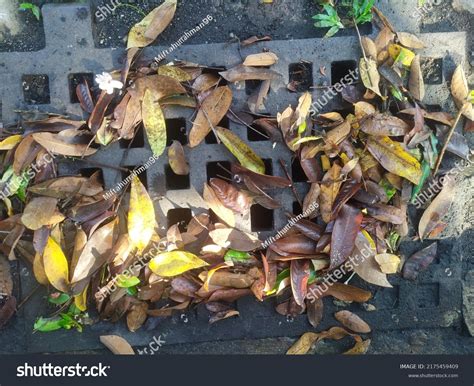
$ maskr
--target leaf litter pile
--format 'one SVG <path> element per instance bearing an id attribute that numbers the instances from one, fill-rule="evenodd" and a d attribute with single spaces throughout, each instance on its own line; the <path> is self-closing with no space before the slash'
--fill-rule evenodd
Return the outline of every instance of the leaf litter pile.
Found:
<path id="1" fill-rule="evenodd" d="M 459 66 L 452 79 L 452 95 L 460 113 L 455 117 L 445 112 L 429 113 L 423 104 L 424 86 L 417 50 L 424 46 L 417 36 L 396 32 L 384 16 L 376 9 L 380 32 L 375 40 L 361 36 L 360 82 L 343 89 L 343 99 L 353 104 L 353 113 L 343 116 L 335 111 L 311 116 L 312 94 L 302 94 L 296 107 L 289 107 L 272 118 L 258 115 L 273 80 L 280 75 L 270 68 L 279 58 L 269 51 L 247 56 L 242 63 L 224 72 L 187 62 L 177 62 L 166 65 L 140 63 L 140 50 L 152 43 L 173 19 L 177 0 L 167 0 L 130 30 L 125 67 L 110 77 L 125 84 L 122 90 L 110 83 L 101 93 L 85 82 L 76 89 L 83 110 L 90 115 L 87 121 L 74 121 L 58 115 L 39 120 L 24 120 L 17 126 L 3 129 L 2 149 L 4 213 L 1 222 L 0 288 L 1 292 L 0 327 L 5 325 L 27 298 L 17 305 L 8 260 L 22 259 L 31 269 L 37 281 L 50 289 L 48 301 L 56 306 L 51 315 L 39 317 L 33 329 L 41 332 L 77 328 L 105 319 L 114 322 L 124 318 L 130 331 L 137 331 L 143 324 L 204 303 L 211 314 L 209 323 L 240 315 L 233 305 L 237 299 L 251 295 L 261 301 L 275 297 L 277 313 L 292 317 L 306 312 L 310 325 L 317 327 L 323 316 L 323 297 L 329 296 L 345 302 L 367 303 L 372 293 L 347 283 L 354 274 L 376 286 L 391 287 L 386 275 L 400 274 L 413 281 L 436 257 L 436 241 L 403 262 L 396 252 L 401 239 L 408 235 L 407 209 L 426 185 L 447 173 L 439 168 L 446 150 L 466 159 L 470 154 L 465 138 L 453 130 L 466 118 L 466 128 L 471 129 L 474 114 L 463 69 Z M 182 144 L 176 141 L 166 150 L 165 109 L 172 104 L 195 109 L 188 147 L 195 148 L 209 135 L 214 135 L 236 158 L 230 169 L 232 179 L 216 178 L 199 188 L 208 211 L 193 217 L 183 229 L 174 224 L 164 234 L 158 229 L 152 200 L 136 174 L 129 179 L 130 187 L 108 197 L 99 175 L 57 177 L 57 162 L 75 158 L 84 159 L 118 139 L 132 140 L 142 122 L 154 156 L 167 157 L 175 175 L 188 175 L 189 167 Z M 308 195 L 300 199 L 287 172 L 287 178 L 267 175 L 264 162 L 239 136 L 217 124 L 226 116 L 236 122 L 261 129 L 272 142 L 283 142 L 301 165 L 308 182 Z M 271 194 L 278 189 L 291 189 L 306 215 L 270 244 L 236 228 L 236 219 L 256 203 L 273 210 L 283 206 Z M 356 345 L 346 353 L 366 353 L 371 341 L 360 337 L 372 331 L 368 324 L 349 310 L 334 314 L 343 327 L 304 334 L 287 353 L 304 354 L 320 339 L 340 339 L 351 335 Z M 441 192 L 434 198 L 419 221 L 418 234 L 421 240 L 435 238 L 446 227 L 442 220 L 453 199 L 454 178 L 445 178 Z M 233 88 L 223 83 L 262 80 L 261 87 L 248 99 L 248 111 L 232 111 Z M 121 337 L 105 336 L 100 339 L 116 353 L 134 353 Z M 358 262 L 333 284 L 325 286 L 325 278 L 357 258 Z M 252 38 L 241 44 L 246 46 L 266 39 Z"/>

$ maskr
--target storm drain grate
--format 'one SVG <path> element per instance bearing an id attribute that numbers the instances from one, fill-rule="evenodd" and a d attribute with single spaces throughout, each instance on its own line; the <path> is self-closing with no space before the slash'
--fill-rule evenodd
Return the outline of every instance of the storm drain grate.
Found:
<path id="1" fill-rule="evenodd" d="M 46 29 L 46 49 L 35 53 L 3 53 L 0 62 L 1 103 L 4 123 L 14 122 L 14 109 L 33 109 L 82 116 L 73 92 L 76 84 L 83 79 L 90 81 L 93 75 L 119 66 L 123 50 L 94 48 L 89 10 L 83 7 L 74 5 L 44 6 L 43 13 Z M 18 350 L 43 351 L 46 346 L 49 351 L 84 350 L 100 347 L 98 336 L 104 334 L 120 334 L 134 345 L 144 345 L 159 331 L 169 344 L 217 340 L 295 336 L 311 329 L 304 315 L 291 320 L 277 314 L 272 299 L 262 304 L 254 299 L 241 299 L 236 303 L 241 315 L 209 326 L 207 311 L 201 306 L 186 313 L 165 320 L 151 318 L 140 332 L 132 334 L 121 324 L 100 323 L 86 329 L 85 334 L 57 331 L 55 340 L 44 334 L 31 334 L 34 317 L 45 313 L 43 294 L 36 293 L 29 307 L 24 307 L 13 329 L 25 328 L 17 338 L 26 341 Z M 449 273 L 442 262 L 437 262 L 413 284 L 393 276 L 391 289 L 371 288 L 377 312 L 367 312 L 358 306 L 352 307 L 377 330 L 460 326 L 461 269 L 452 264 Z M 341 37 L 329 39 L 311 39 L 291 41 L 272 41 L 245 49 L 244 54 L 257 53 L 263 46 L 276 53 L 280 61 L 272 68 L 283 76 L 273 83 L 266 105 L 268 114 L 273 114 L 297 102 L 297 95 L 288 91 L 286 86 L 291 81 L 297 82 L 299 91 L 311 90 L 316 101 L 322 96 L 321 88 L 315 86 L 334 84 L 357 66 L 354 60 L 359 54 L 357 37 Z M 183 225 L 206 206 L 200 195 L 203 184 L 211 177 L 225 176 L 233 157 L 211 134 L 203 143 L 193 150 L 185 149 L 191 169 L 189 176 L 177 176 L 171 171 L 165 155 L 139 177 L 154 197 L 160 225 L 163 229 L 173 224 Z M 425 76 L 428 82 L 426 103 L 434 105 L 441 102 L 444 109 L 452 107 L 445 80 L 450 78 L 455 66 L 465 56 L 466 33 L 455 32 L 447 34 L 426 34 L 421 36 L 428 46 L 421 55 L 436 62 Z M 261 135 L 226 118 L 219 125 L 229 128 L 242 138 L 249 140 L 253 149 L 264 159 L 268 174 L 285 176 L 279 161 L 283 161 L 294 179 L 298 195 L 305 197 L 306 178 L 298 163 L 294 163 L 290 152 L 279 143 L 275 147 Z M 238 218 L 238 228 L 258 232 L 261 238 L 272 236 L 287 223 L 285 212 L 300 213 L 301 209 L 290 189 L 271 193 L 285 206 L 272 212 L 254 204 L 250 214 Z M 115 165 L 131 170 L 144 164 L 152 154 L 141 128 L 133 141 L 121 141 L 89 158 L 92 163 Z M 228 69 L 241 62 L 237 46 L 226 44 L 183 46 L 173 54 L 170 60 L 176 57 L 202 64 L 219 63 Z M 186 144 L 192 116 L 190 109 L 165 107 L 169 144 L 174 140 Z M 78 160 L 60 164 L 60 173 L 89 175 L 100 169 L 107 188 L 112 188 L 127 175 L 113 169 L 92 167 L 89 163 Z M 232 85 L 235 97 L 233 110 L 238 111 L 245 106 L 248 92 L 258 85 L 244 83 Z M 326 316 L 320 328 L 330 327 L 336 322 L 330 317 L 338 307 L 325 298 Z M 33 279 L 25 276 L 27 271 L 22 269 L 23 297 L 35 286 Z M 442 255 L 457 263 L 448 240 L 442 240 Z M 326 106 L 328 111 L 345 108 L 337 97 Z M 165 47 L 153 47 L 144 53 L 150 59 Z M 48 88 L 47 99 L 39 99 L 36 88 Z M 10 334 L 0 334 L 0 348 L 3 341 Z M 449 34 L 450 52 L 444 52 Z M 67 23 L 54 23 L 58 18 L 65 18 Z M 404 245 L 407 255 L 413 246 Z M 17 73 L 20 62 L 23 73 Z"/>

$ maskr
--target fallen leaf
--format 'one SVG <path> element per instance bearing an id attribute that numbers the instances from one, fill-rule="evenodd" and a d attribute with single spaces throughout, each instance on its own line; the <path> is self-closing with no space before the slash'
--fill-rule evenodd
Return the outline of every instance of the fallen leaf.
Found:
<path id="1" fill-rule="evenodd" d="M 235 217 L 233 211 L 229 209 L 225 206 L 221 202 L 213 189 L 208 184 L 204 184 L 203 197 L 205 201 L 213 212 L 226 223 L 233 228 L 235 225 Z"/>
<path id="2" fill-rule="evenodd" d="M 127 314 L 126 320 L 128 329 L 132 332 L 136 332 L 143 324 L 147 318 L 148 305 L 145 301 L 132 305 L 131 310 Z"/>
<path id="3" fill-rule="evenodd" d="M 220 201 L 226 208 L 230 209 L 235 212 L 239 213 L 244 214 L 249 211 L 252 200 L 248 195 L 243 192 L 239 190 L 231 184 L 221 179 L 217 178 L 211 178 L 209 183 L 217 197 L 218 197 Z"/>
<path id="4" fill-rule="evenodd" d="M 242 65 L 239 65 L 226 71 L 219 73 L 224 79 L 231 83 L 240 81 L 253 80 L 272 80 L 281 77 L 280 74 L 272 70 L 264 68 L 260 68 L 250 67 Z"/>
<path id="5" fill-rule="evenodd" d="M 286 353 L 288 355 L 303 355 L 307 353 L 311 348 L 315 344 L 321 340 L 324 339 L 340 340 L 346 336 L 352 336 L 356 341 L 361 341 L 361 339 L 358 335 L 352 334 L 343 328 L 339 327 L 333 327 L 328 330 L 318 333 L 309 332 L 302 335 L 295 343 Z"/>
<path id="6" fill-rule="evenodd" d="M 402 274 L 403 278 L 411 280 L 415 280 L 421 272 L 427 269 L 429 265 L 433 262 L 436 257 L 437 253 L 437 247 L 438 243 L 434 242 L 429 246 L 417 252 L 407 259 L 403 267 Z"/>
<path id="7" fill-rule="evenodd" d="M 0 298 L 3 296 L 10 296 L 12 293 L 13 287 L 13 283 L 11 274 L 10 269 L 10 264 L 6 258 L 2 256 L 0 256 Z"/>
<path id="8" fill-rule="evenodd" d="M 252 54 L 247 56 L 243 64 L 245 66 L 270 66 L 274 64 L 278 61 L 278 59 L 277 55 L 271 52 L 264 52 L 262 53 Z"/>
<path id="9" fill-rule="evenodd" d="M 372 340 L 368 339 L 367 340 L 358 342 L 357 341 L 354 347 L 344 353 L 346 355 L 361 355 L 366 354 L 370 346 Z"/>
<path id="10" fill-rule="evenodd" d="M 422 176 L 421 166 L 417 159 L 412 156 L 403 149 L 400 143 L 393 141 L 388 137 L 379 137 L 377 138 L 369 137 L 367 143 L 368 150 L 369 150 L 373 157 L 377 159 L 385 169 L 394 174 L 398 175 L 407 179 L 417 186 Z"/>
<path id="11" fill-rule="evenodd" d="M 369 325 L 357 315 L 347 310 L 343 310 L 335 313 L 335 318 L 343 325 L 354 332 L 367 334 L 366 333 L 371 333 L 371 329 Z"/>
<path id="12" fill-rule="evenodd" d="M 397 256 L 392 254 L 384 253 L 383 254 L 379 254 L 375 256 L 375 259 L 379 265 L 382 272 L 386 274 L 394 274 L 398 272 L 398 269 L 400 265 L 400 258 Z"/>
<path id="13" fill-rule="evenodd" d="M 110 256 L 108 255 L 112 249 L 114 241 L 114 233 L 116 221 L 112 221 L 95 231 L 89 239 L 80 255 L 71 281 L 73 284 L 77 283 L 93 274 L 97 269 L 101 267 Z"/>
<path id="14" fill-rule="evenodd" d="M 291 285 L 294 299 L 297 304 L 301 306 L 305 305 L 305 299 L 307 292 L 307 286 L 310 274 L 310 261 L 306 259 L 307 260 L 292 260 L 290 266 L 290 271 Z"/>
<path id="15" fill-rule="evenodd" d="M 68 262 L 60 246 L 50 237 L 49 237 L 43 253 L 43 257 L 44 269 L 46 276 L 51 284 L 59 291 L 67 293 L 69 290 L 69 277 Z"/>
<path id="16" fill-rule="evenodd" d="M 181 251 L 173 251 L 171 252 L 167 252 L 161 253 L 151 259 L 148 265 L 152 272 L 160 276 L 167 277 L 171 277 L 179 275 L 190 270 L 199 268 L 209 265 L 192 253 Z"/>
<path id="17" fill-rule="evenodd" d="M 180 175 L 189 175 L 189 165 L 187 162 L 183 147 L 179 141 L 174 140 L 172 144 L 168 150 L 169 163 L 171 168 L 175 174 Z"/>
<path id="18" fill-rule="evenodd" d="M 331 219 L 332 213 L 332 208 L 342 183 L 341 176 L 341 168 L 338 164 L 334 163 L 330 170 L 326 174 L 323 178 L 321 185 L 320 202 L 320 207 L 322 218 L 324 222 L 329 223 Z"/>
<path id="19" fill-rule="evenodd" d="M 406 47 L 408 48 L 417 49 L 421 49 L 425 47 L 425 44 L 416 36 L 412 34 L 404 32 L 397 32 L 397 37 L 401 44 Z"/>
<path id="20" fill-rule="evenodd" d="M 35 197 L 27 204 L 21 217 L 21 221 L 28 229 L 35 230 L 39 229 L 45 225 L 54 225 L 63 221 L 65 217 L 57 208 L 58 199 L 50 197 Z"/>
<path id="21" fill-rule="evenodd" d="M 152 91 L 147 89 L 145 92 L 142 104 L 142 111 L 143 123 L 150 146 L 154 156 L 157 157 L 163 153 L 166 147 L 167 136 L 166 129 L 166 121 L 162 110 Z"/>
<path id="22" fill-rule="evenodd" d="M 57 134 L 47 132 L 38 133 L 32 134 L 33 139 L 48 151 L 48 152 L 65 156 L 77 156 L 75 157 L 89 156 L 96 153 L 97 149 L 92 148 L 85 144 L 75 143 L 71 143 L 68 139 L 61 136 Z M 79 132 L 76 133 L 79 135 Z"/>
<path id="23" fill-rule="evenodd" d="M 343 263 L 351 254 L 354 248 L 355 240 L 359 231 L 364 216 L 360 210 L 348 205 L 343 205 L 335 222 L 332 234 L 331 243 L 330 259 L 331 261 L 330 269 L 334 269 Z"/>
<path id="24" fill-rule="evenodd" d="M 219 138 L 229 151 L 238 159 L 242 166 L 250 170 L 260 174 L 265 174 L 265 165 L 261 158 L 245 143 L 241 140 L 238 136 L 228 129 L 220 127 L 215 128 L 217 134 Z"/>
<path id="25" fill-rule="evenodd" d="M 375 136 L 404 136 L 410 131 L 410 127 L 407 123 L 400 119 L 394 116 L 387 114 L 376 113 L 362 121 L 360 126 L 360 130 L 368 134 Z"/>
<path id="26" fill-rule="evenodd" d="M 189 146 L 194 147 L 200 144 L 209 133 L 213 127 L 215 127 L 225 116 L 231 105 L 233 95 L 231 89 L 227 86 L 222 86 L 213 90 L 203 102 L 194 122 L 189 135 Z"/>
<path id="27" fill-rule="evenodd" d="M 419 223 L 418 232 L 421 240 L 426 238 L 430 238 L 430 234 L 436 227 L 449 210 L 455 197 L 455 179 L 448 177 L 443 177 L 443 187 L 440 192 L 424 212 Z"/>
<path id="28" fill-rule="evenodd" d="M 472 121 L 474 121 L 474 109 L 471 103 L 466 104 L 470 93 L 468 84 L 463 67 L 459 65 L 454 72 L 453 77 L 451 83 L 451 91 L 455 102 L 458 109 L 464 109 L 463 113 L 466 117 Z"/>
<path id="29" fill-rule="evenodd" d="M 0 150 L 10 150 L 14 148 L 18 144 L 22 141 L 22 135 L 12 135 L 0 141 Z"/>
<path id="30" fill-rule="evenodd" d="M 155 214 L 153 203 L 148 193 L 138 177 L 135 174 L 132 178 L 128 216 L 128 234 L 133 246 L 137 248 L 139 252 L 143 251 L 149 243 L 152 237 L 156 223 Z"/>
<path id="31" fill-rule="evenodd" d="M 236 250 L 245 252 L 254 250 L 260 247 L 261 241 L 256 237 L 248 233 L 243 232 L 237 229 L 231 228 L 219 228 L 214 230 L 209 233 L 209 237 L 213 240 L 214 243 L 224 248 L 228 248 Z"/>
<path id="32" fill-rule="evenodd" d="M 421 71 L 420 57 L 418 54 L 413 61 L 411 65 L 410 72 L 409 85 L 409 89 L 414 98 L 421 102 L 424 99 L 425 93 L 425 87 L 422 70 Z"/>
<path id="33" fill-rule="evenodd" d="M 127 49 L 138 47 L 137 48 L 145 47 L 152 43 L 167 27 L 173 19 L 177 5 L 177 0 L 165 0 L 162 4 L 154 9 L 143 19 L 132 27 L 128 36 Z"/>
<path id="34" fill-rule="evenodd" d="M 135 355 L 134 351 L 131 345 L 123 338 L 119 336 L 115 335 L 101 335 L 100 338 L 101 343 L 105 345 L 113 354 L 118 355 Z"/>
<path id="35" fill-rule="evenodd" d="M 366 58 L 361 58 L 359 66 L 360 71 L 360 75 L 363 83 L 366 88 L 372 91 L 377 95 L 382 96 L 379 87 L 380 79 L 380 75 L 377 68 L 377 64 L 374 60 L 369 58 L 365 59 Z"/>
<path id="36" fill-rule="evenodd" d="M 309 323 L 315 328 L 318 326 L 321 321 L 323 317 L 324 307 L 322 299 L 314 299 L 316 300 L 312 301 L 307 300 L 306 305 L 307 311 L 307 315 Z"/>

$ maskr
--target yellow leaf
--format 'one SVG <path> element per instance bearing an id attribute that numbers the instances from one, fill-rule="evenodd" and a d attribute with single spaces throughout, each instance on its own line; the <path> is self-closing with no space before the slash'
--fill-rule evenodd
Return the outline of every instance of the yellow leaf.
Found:
<path id="1" fill-rule="evenodd" d="M 233 155 L 238 159 L 242 166 L 257 173 L 265 174 L 265 167 L 264 163 L 260 157 L 245 143 L 235 134 L 231 131 L 225 128 L 220 127 L 216 127 L 216 132 L 219 138 L 222 142 Z"/>
<path id="2" fill-rule="evenodd" d="M 43 259 L 45 273 L 50 283 L 58 290 L 64 292 L 69 292 L 69 283 L 68 262 L 60 246 L 50 237 L 49 237 L 44 250 Z"/>
<path id="3" fill-rule="evenodd" d="M 368 137 L 367 144 L 368 149 L 374 158 L 387 170 L 392 173 L 405 178 L 412 182 L 413 184 L 418 185 L 422 176 L 421 166 L 417 159 L 404 150 L 400 143 L 393 141 L 388 137 L 384 136 L 385 137 Z"/>
<path id="4" fill-rule="evenodd" d="M 385 253 L 383 254 L 379 254 L 375 256 L 375 259 L 379 265 L 382 272 L 386 274 L 395 274 L 398 270 L 400 263 L 400 259 L 398 256 L 391 254 Z"/>
<path id="5" fill-rule="evenodd" d="M 142 111 L 143 123 L 151 149 L 155 157 L 160 156 L 164 151 L 166 147 L 166 141 L 167 139 L 165 118 L 161 108 L 158 102 L 151 91 L 146 89 L 142 103 Z"/>
<path id="6" fill-rule="evenodd" d="M 365 87 L 378 95 L 382 97 L 379 87 L 380 79 L 380 75 L 377 66 L 377 62 L 372 59 L 368 58 L 367 61 L 365 58 L 361 58 L 359 68 L 360 66 L 360 75 L 362 80 Z"/>
<path id="7" fill-rule="evenodd" d="M 160 276 L 167 277 L 176 276 L 193 269 L 200 268 L 208 265 L 207 263 L 191 253 L 180 251 L 174 251 L 162 253 L 152 259 L 149 263 L 149 267 L 152 271 L 154 273 Z"/>
<path id="8" fill-rule="evenodd" d="M 33 263 L 33 272 L 36 279 L 40 284 L 44 285 L 48 285 L 49 281 L 46 275 L 44 268 L 43 260 L 43 256 L 37 253 L 35 256 Z"/>
<path id="9" fill-rule="evenodd" d="M 138 47 L 138 48 L 147 46 L 155 40 L 161 32 L 163 32 L 169 24 L 173 18 L 176 10 L 177 0 L 165 0 L 163 4 L 153 10 L 143 19 L 138 23 L 133 26 L 129 33 L 128 38 L 127 49 Z"/>
<path id="10" fill-rule="evenodd" d="M 396 44 L 391 44 L 388 50 L 391 57 L 397 62 L 401 62 L 404 66 L 409 67 L 411 66 L 412 62 L 416 56 L 414 52 L 408 49 Z"/>
<path id="11" fill-rule="evenodd" d="M 134 175 L 132 180 L 130 196 L 130 200 L 128 216 L 128 229 L 129 237 L 133 246 L 137 248 L 140 252 L 147 246 L 151 239 L 156 222 L 153 203 L 145 188 L 136 175 Z"/>
<path id="12" fill-rule="evenodd" d="M 86 286 L 82 292 L 78 295 L 74 296 L 74 303 L 77 308 L 81 311 L 86 311 L 87 309 L 87 294 L 88 286 Z"/>
<path id="13" fill-rule="evenodd" d="M 20 135 L 13 135 L 9 137 L 8 137 L 1 141 L 0 142 L 0 150 L 10 150 L 14 148 L 22 139 L 22 136 Z"/>
<path id="14" fill-rule="evenodd" d="M 180 68 L 175 66 L 164 65 L 159 67 L 157 71 L 158 75 L 162 75 L 170 77 L 180 82 L 184 82 L 192 80 L 192 76 L 185 71 Z"/>

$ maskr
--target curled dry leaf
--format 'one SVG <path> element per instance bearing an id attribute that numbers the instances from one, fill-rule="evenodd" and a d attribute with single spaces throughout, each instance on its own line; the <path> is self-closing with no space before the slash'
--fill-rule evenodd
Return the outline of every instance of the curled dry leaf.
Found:
<path id="1" fill-rule="evenodd" d="M 238 213 L 245 214 L 249 209 L 252 202 L 251 198 L 246 194 L 225 181 L 218 178 L 211 178 L 209 182 L 210 185 L 221 202 L 225 207 L 234 211 Z"/>
<path id="2" fill-rule="evenodd" d="M 224 79 L 231 83 L 240 81 L 253 80 L 271 80 L 279 78 L 282 75 L 272 70 L 264 68 L 257 68 L 240 65 L 223 72 L 219 73 Z"/>
<path id="3" fill-rule="evenodd" d="M 470 103 L 466 103 L 468 99 L 470 93 L 468 84 L 463 67 L 459 65 L 454 72 L 453 77 L 451 83 L 451 90 L 455 103 L 459 110 L 463 109 L 463 113 L 466 117 L 472 121 L 474 121 L 474 106 Z"/>
<path id="4" fill-rule="evenodd" d="M 128 329 L 132 332 L 136 332 L 143 324 L 146 320 L 147 316 L 148 305 L 145 301 L 132 305 L 131 310 L 127 314 L 126 320 Z"/>
<path id="5" fill-rule="evenodd" d="M 114 242 L 114 233 L 116 221 L 112 221 L 95 231 L 89 239 L 79 257 L 71 282 L 74 284 L 92 275 L 108 258 Z"/>
<path id="6" fill-rule="evenodd" d="M 66 199 L 76 194 L 93 197 L 103 191 L 101 184 L 91 178 L 71 176 L 72 177 L 62 177 L 48 180 L 35 185 L 28 188 L 28 191 L 36 194 L 59 199 Z"/>
<path id="7" fill-rule="evenodd" d="M 245 66 L 255 66 L 259 67 L 260 66 L 270 66 L 274 64 L 278 61 L 278 59 L 277 55 L 271 52 L 263 52 L 265 53 L 252 54 L 247 56 L 243 64 Z"/>
<path id="8" fill-rule="evenodd" d="M 208 185 L 209 184 L 204 184 L 203 197 L 205 201 L 209 206 L 210 209 L 221 219 L 231 227 L 235 226 L 235 217 L 233 211 L 224 206 L 216 194 L 213 188 Z"/>
<path id="9" fill-rule="evenodd" d="M 410 257 L 404 264 L 402 274 L 405 279 L 414 280 L 418 277 L 419 273 L 425 270 L 434 260 L 437 254 L 437 241 L 429 246 L 417 252 Z"/>
<path id="10" fill-rule="evenodd" d="M 27 204 L 21 217 L 21 221 L 28 229 L 35 230 L 39 229 L 43 226 L 48 225 L 54 225 L 64 220 L 65 216 L 61 214 L 57 208 L 58 199 L 50 197 L 35 197 Z"/>
<path id="11" fill-rule="evenodd" d="M 307 286 L 310 274 L 310 261 L 307 259 L 303 260 L 292 260 L 290 266 L 290 270 L 291 286 L 295 302 L 300 306 L 304 306 L 307 292 Z"/>
<path id="12" fill-rule="evenodd" d="M 171 252 L 167 252 L 161 253 L 151 259 L 148 265 L 152 272 L 160 276 L 167 277 L 171 277 L 179 275 L 190 270 L 199 268 L 209 265 L 192 253 L 181 251 L 173 251 Z"/>
<path id="13" fill-rule="evenodd" d="M 448 211 L 455 197 L 454 190 L 455 192 L 455 179 L 448 177 L 443 177 L 443 187 L 441 191 L 424 212 L 420 220 L 418 231 L 421 240 L 426 238 L 430 238 L 430 234 L 434 231 Z"/>
<path id="14" fill-rule="evenodd" d="M 10 265 L 7 259 L 4 257 L 0 255 L 0 297 L 3 296 L 10 296 L 12 293 L 13 287 L 13 283 L 10 271 Z"/>
<path id="15" fill-rule="evenodd" d="M 189 175 L 189 165 L 186 159 L 183 147 L 180 142 L 174 140 L 172 144 L 168 150 L 168 154 L 170 166 L 174 173 L 178 175 Z"/>
<path id="16" fill-rule="evenodd" d="M 145 47 L 152 43 L 167 27 L 173 19 L 177 5 L 177 0 L 165 0 L 161 5 L 153 10 L 143 19 L 132 27 L 128 36 L 127 49 L 134 48 L 140 48 Z"/>
<path id="17" fill-rule="evenodd" d="M 425 93 L 425 87 L 422 70 L 421 71 L 420 57 L 418 54 L 413 61 L 411 65 L 410 72 L 409 85 L 409 89 L 414 98 L 421 102 L 424 99 Z"/>
<path id="18" fill-rule="evenodd" d="M 288 355 L 303 355 L 307 353 L 311 348 L 315 344 L 321 340 L 326 339 L 339 340 L 347 336 L 352 336 L 357 342 L 362 340 L 358 335 L 352 334 L 343 328 L 339 327 L 333 327 L 328 330 L 318 333 L 309 332 L 302 335 L 295 343 L 286 353 Z"/>
<path id="19" fill-rule="evenodd" d="M 152 237 L 156 223 L 155 214 L 153 203 L 145 188 L 139 179 L 135 174 L 132 179 L 128 217 L 128 233 L 133 246 L 137 248 L 140 252 L 144 250 L 150 241 Z"/>
<path id="20" fill-rule="evenodd" d="M 194 122 L 189 135 L 189 146 L 194 147 L 200 144 L 213 128 L 223 119 L 230 107 L 232 102 L 232 97 L 233 95 L 231 89 L 227 86 L 222 86 L 213 90 L 203 102 Z"/>
<path id="21" fill-rule="evenodd" d="M 366 354 L 369 348 L 371 343 L 371 339 L 368 339 L 364 341 L 357 341 L 353 348 L 352 348 L 344 353 L 346 355 L 361 355 Z"/>
<path id="22" fill-rule="evenodd" d="M 343 310 L 335 313 L 335 318 L 342 324 L 349 329 L 355 332 L 360 333 L 370 333 L 371 329 L 369 325 L 357 315 L 347 310 Z"/>
<path id="23" fill-rule="evenodd" d="M 113 354 L 118 355 L 136 355 L 131 345 L 123 338 L 119 336 L 115 335 L 104 335 L 100 337 L 101 343 L 105 345 Z"/>
<path id="24" fill-rule="evenodd" d="M 309 323 L 315 328 L 318 326 L 321 321 L 323 317 L 324 309 L 324 305 L 322 299 L 316 299 L 313 301 L 309 301 L 309 299 L 306 303 L 307 313 Z"/>
<path id="25" fill-rule="evenodd" d="M 375 259 L 376 251 L 375 244 L 368 234 L 364 235 L 365 232 L 359 232 L 356 238 L 354 251 L 350 259 L 354 270 L 362 279 L 368 282 L 379 286 L 391 288 L 392 286 L 388 281 L 386 275 L 381 270 Z"/>

